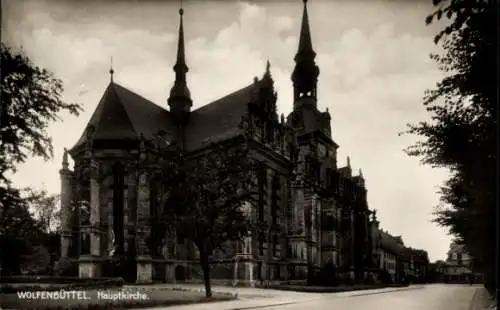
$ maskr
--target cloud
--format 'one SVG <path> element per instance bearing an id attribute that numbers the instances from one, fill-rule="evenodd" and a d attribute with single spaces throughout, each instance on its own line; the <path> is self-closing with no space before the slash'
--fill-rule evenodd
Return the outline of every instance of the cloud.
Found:
<path id="1" fill-rule="evenodd" d="M 310 4 L 310 13 L 313 42 L 321 72 L 319 79 L 319 109 L 329 108 L 332 115 L 333 137 L 339 145 L 339 165 L 345 164 L 345 157 L 350 154 L 355 171 L 361 167 L 367 180 L 370 207 L 378 209 L 383 227 L 397 235 L 402 234 L 408 245 L 429 249 L 432 258 L 438 259 L 446 252 L 449 240 L 444 231 L 430 223 L 432 207 L 437 203 L 436 187 L 445 177 L 445 172 L 420 166 L 417 160 L 406 156 L 401 149 L 414 142 L 415 137 L 397 137 L 407 122 L 422 120 L 427 116 L 420 102 L 424 90 L 434 85 L 441 75 L 427 56 L 436 49 L 432 43 L 432 29 L 423 27 L 423 20 L 429 8 L 398 3 L 327 1 Z M 82 101 L 87 109 L 79 119 L 67 117 L 64 122 L 53 125 L 50 129 L 57 152 L 55 160 L 49 163 L 33 160 L 24 166 L 15 178 L 18 184 L 39 186 L 44 182 L 50 191 L 59 191 L 58 172 L 63 147 L 70 147 L 76 142 L 108 82 L 109 58 L 113 56 L 117 82 L 164 106 L 174 78 L 172 68 L 175 58 L 178 17 L 170 4 L 169 11 L 152 2 L 139 6 L 120 2 L 117 7 L 79 4 L 82 8 L 76 21 L 66 18 L 76 10 L 57 2 L 37 2 L 31 6 L 25 5 L 23 13 L 10 18 L 8 38 L 13 45 L 22 45 L 28 56 L 63 79 L 66 87 L 65 99 Z M 301 6 L 282 5 L 278 2 L 253 4 L 244 2 L 206 6 L 201 2 L 192 2 L 185 19 L 187 61 L 190 68 L 188 81 L 196 108 L 251 83 L 254 76 L 261 76 L 264 72 L 266 59 L 271 61 L 271 70 L 278 93 L 279 112 L 287 114 L 293 109 L 291 76 L 298 39 Z M 443 236 L 443 240 L 434 240 L 433 235 Z"/>

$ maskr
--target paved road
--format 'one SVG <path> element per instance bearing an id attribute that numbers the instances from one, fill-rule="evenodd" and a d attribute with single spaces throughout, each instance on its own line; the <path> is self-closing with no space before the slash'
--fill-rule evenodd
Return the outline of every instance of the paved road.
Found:
<path id="1" fill-rule="evenodd" d="M 332 308 L 346 310 L 372 310 L 393 309 L 416 310 L 469 310 L 475 289 L 475 287 L 456 285 L 428 285 L 417 289 L 405 290 L 383 293 L 375 293 L 361 292 L 357 294 L 332 296 L 325 295 L 320 299 L 279 306 L 272 306 L 260 309 L 298 310 L 300 309 L 331 310 Z"/>
<path id="2" fill-rule="evenodd" d="M 384 310 L 388 309 L 419 310 L 469 310 L 474 293 L 478 286 L 433 284 L 435 285 L 413 286 L 409 288 L 396 290 L 386 289 L 353 292 L 320 294 L 316 293 L 300 294 L 290 292 L 276 293 L 276 295 L 265 298 L 245 298 L 246 293 L 240 292 L 241 300 L 211 304 L 204 304 L 164 308 L 166 310 L 206 310 L 210 309 L 237 310 L 256 309 L 269 310 L 273 309 L 280 310 L 329 310 L 333 309 L 346 310 Z"/>

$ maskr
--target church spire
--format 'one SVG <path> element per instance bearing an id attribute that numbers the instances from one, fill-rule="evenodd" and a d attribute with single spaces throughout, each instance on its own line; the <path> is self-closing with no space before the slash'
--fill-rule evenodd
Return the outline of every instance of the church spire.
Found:
<path id="1" fill-rule="evenodd" d="M 186 74 L 189 70 L 186 64 L 185 55 L 185 49 L 183 23 L 183 17 L 184 11 L 182 7 L 182 0 L 181 2 L 181 7 L 179 11 L 179 15 L 180 19 L 179 26 L 178 42 L 177 53 L 177 58 L 176 63 L 173 68 L 175 73 L 175 81 L 173 86 L 170 92 L 170 96 L 168 100 L 168 103 L 172 111 L 178 111 L 189 112 L 192 105 L 191 95 L 187 85 Z"/>
<path id="2" fill-rule="evenodd" d="M 302 106 L 305 102 L 302 98 L 311 98 L 307 102 L 316 106 L 316 98 L 317 80 L 319 73 L 319 69 L 315 62 L 316 53 L 313 49 L 309 21 L 307 6 L 307 0 L 303 0 L 304 5 L 303 10 L 303 14 L 301 26 L 298 50 L 294 58 L 296 64 L 292 75 L 292 79 L 294 86 L 294 93 L 295 107 Z"/>
<path id="3" fill-rule="evenodd" d="M 295 62 L 299 61 L 303 59 L 306 60 L 310 60 L 314 61 L 316 54 L 313 49 L 309 23 L 308 13 L 307 6 L 307 0 L 303 0 L 304 5 L 303 12 L 300 35 L 299 40 L 299 44 L 297 53 L 295 57 Z"/>

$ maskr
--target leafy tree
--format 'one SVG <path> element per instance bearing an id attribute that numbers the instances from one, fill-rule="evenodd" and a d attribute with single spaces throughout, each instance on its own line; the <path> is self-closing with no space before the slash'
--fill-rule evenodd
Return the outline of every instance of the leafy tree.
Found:
<path id="1" fill-rule="evenodd" d="M 79 104 L 65 102 L 61 99 L 63 90 L 62 82 L 50 72 L 33 64 L 29 58 L 21 54 L 13 52 L 9 47 L 1 42 L 1 52 L 0 117 L 0 230 L 2 257 L 2 273 L 14 273 L 19 272 L 22 256 L 31 250 L 31 246 L 43 242 L 37 238 L 43 235 L 39 224 L 32 216 L 29 211 L 30 197 L 23 195 L 23 191 L 13 187 L 8 174 L 16 171 L 17 165 L 24 163 L 30 156 L 41 157 L 46 160 L 51 159 L 53 155 L 52 138 L 47 134 L 47 129 L 50 123 L 59 120 L 59 114 L 65 111 L 77 116 L 82 109 Z"/>
<path id="2" fill-rule="evenodd" d="M 34 214 L 35 219 L 39 222 L 44 232 L 49 233 L 54 233 L 59 231 L 60 229 L 61 222 L 59 205 L 60 195 L 53 195 L 49 194 L 46 190 L 38 190 L 28 189 L 28 197 L 26 198 Z"/>
<path id="3" fill-rule="evenodd" d="M 157 228 L 155 233 L 162 234 L 169 228 L 179 235 L 191 241 L 197 248 L 204 277 L 206 296 L 211 298 L 210 267 L 215 251 L 224 251 L 229 244 L 240 244 L 252 228 L 252 221 L 249 215 L 250 210 L 243 208 L 244 203 L 252 201 L 254 184 L 253 169 L 253 164 L 249 157 L 249 150 L 245 139 L 236 139 L 223 144 L 208 143 L 205 151 L 187 156 L 175 147 L 170 151 L 163 149 L 160 140 L 154 142 L 157 150 L 154 160 L 155 165 L 151 168 L 153 178 L 158 186 L 161 199 L 158 205 L 156 220 L 154 224 Z M 158 239 L 165 237 L 165 233 L 156 237 Z"/>
<path id="4" fill-rule="evenodd" d="M 32 250 L 32 246 L 36 244 L 39 239 L 41 234 L 41 230 L 38 224 L 31 215 L 28 209 L 29 207 L 25 199 L 21 198 L 21 193 L 17 190 L 10 188 L 8 190 L 0 187 L 0 205 L 3 206 L 0 218 L 0 260 L 2 268 L 2 274 L 5 275 L 15 274 L 20 272 L 21 264 L 25 263 L 26 257 Z"/>
<path id="5" fill-rule="evenodd" d="M 435 36 L 435 44 L 441 44 L 444 50 L 444 54 L 431 56 L 447 76 L 433 89 L 426 92 L 423 102 L 433 121 L 409 125 L 408 133 L 420 136 L 425 139 L 405 150 L 409 155 L 421 157 L 423 162 L 432 166 L 448 168 L 451 176 L 441 190 L 441 204 L 435 212 L 437 223 L 448 228 L 476 259 L 477 266 L 481 266 L 486 278 L 486 287 L 492 292 L 494 288 L 494 276 L 496 239 L 491 237 L 496 235 L 496 171 L 497 115 L 498 111 L 497 100 L 498 78 L 495 61 L 498 55 L 496 27 L 497 3 L 492 0 L 433 0 L 438 9 L 426 18 L 426 24 L 432 23 L 435 19 L 448 18 L 451 22 Z"/>
<path id="6" fill-rule="evenodd" d="M 66 112 L 76 115 L 82 110 L 81 105 L 74 103 L 67 103 L 62 100 L 63 87 L 62 81 L 58 79 L 50 72 L 33 64 L 29 58 L 21 54 L 16 54 L 5 44 L 1 42 L 1 106 L 0 139 L 0 179 L 5 182 L 6 178 L 5 173 L 9 171 L 15 171 L 16 165 L 25 162 L 31 154 L 49 161 L 53 156 L 53 149 L 52 140 L 47 131 L 49 124 L 60 119 L 59 113 Z"/>

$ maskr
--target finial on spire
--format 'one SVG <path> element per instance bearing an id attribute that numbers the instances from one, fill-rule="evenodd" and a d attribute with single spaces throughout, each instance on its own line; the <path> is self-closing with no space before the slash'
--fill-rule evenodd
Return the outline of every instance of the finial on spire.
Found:
<path id="1" fill-rule="evenodd" d="M 364 178 L 363 175 L 361 168 L 359 170 L 359 177 L 363 179 Z"/>
<path id="2" fill-rule="evenodd" d="M 180 4 L 179 15 L 181 15 L 182 16 L 184 12 L 183 7 L 183 2 L 184 1 L 180 0 Z"/>
<path id="3" fill-rule="evenodd" d="M 110 70 L 109 70 L 111 82 L 113 82 L 114 69 L 113 68 L 113 56 L 111 56 L 110 61 Z"/>
<path id="4" fill-rule="evenodd" d="M 281 113 L 281 123 L 284 124 L 285 122 L 285 118 L 283 113 Z"/>
<path id="5" fill-rule="evenodd" d="M 347 156 L 347 166 L 350 170 L 351 167 L 350 158 L 351 157 Z"/>

